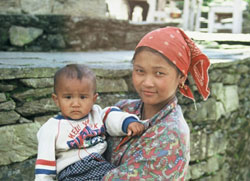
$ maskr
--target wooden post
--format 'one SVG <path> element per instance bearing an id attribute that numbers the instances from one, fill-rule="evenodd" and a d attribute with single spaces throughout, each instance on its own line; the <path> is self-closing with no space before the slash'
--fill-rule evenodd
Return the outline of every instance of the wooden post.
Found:
<path id="1" fill-rule="evenodd" d="M 149 9 L 147 19 L 146 21 L 149 22 L 154 22 L 154 16 L 156 9 L 156 0 L 147 0 L 147 1 L 149 4 Z"/>
<path id="2" fill-rule="evenodd" d="M 202 9 L 203 0 L 198 0 L 198 6 L 196 16 L 195 31 L 200 31 L 200 20 Z"/>
<path id="3" fill-rule="evenodd" d="M 242 0 L 234 0 L 233 15 L 233 26 L 232 33 L 241 33 L 242 31 L 242 20 L 243 22 L 242 17 Z"/>
<path id="4" fill-rule="evenodd" d="M 184 0 L 183 16 L 183 28 L 184 30 L 188 30 L 189 26 L 188 28 L 189 24 L 189 5 L 190 7 L 189 3 L 190 4 L 189 0 Z"/>
<path id="5" fill-rule="evenodd" d="M 208 19 L 208 33 L 212 33 L 214 30 L 215 16 L 215 14 L 213 10 L 213 6 L 210 6 L 209 10 Z"/>

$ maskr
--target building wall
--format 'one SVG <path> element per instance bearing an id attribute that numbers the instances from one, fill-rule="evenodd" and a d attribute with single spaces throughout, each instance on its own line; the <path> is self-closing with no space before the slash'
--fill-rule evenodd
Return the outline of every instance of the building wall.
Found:
<path id="1" fill-rule="evenodd" d="M 122 20 L 128 20 L 128 14 L 129 8 L 128 10 L 127 0 L 106 0 L 108 6 L 109 12 L 108 17 L 110 18 Z"/>

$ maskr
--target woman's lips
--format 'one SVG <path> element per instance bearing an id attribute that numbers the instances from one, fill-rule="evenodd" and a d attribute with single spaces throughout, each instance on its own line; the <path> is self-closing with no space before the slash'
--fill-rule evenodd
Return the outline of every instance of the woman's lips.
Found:
<path id="1" fill-rule="evenodd" d="M 156 93 L 155 92 L 147 90 L 142 90 L 142 93 L 146 96 L 152 96 Z"/>

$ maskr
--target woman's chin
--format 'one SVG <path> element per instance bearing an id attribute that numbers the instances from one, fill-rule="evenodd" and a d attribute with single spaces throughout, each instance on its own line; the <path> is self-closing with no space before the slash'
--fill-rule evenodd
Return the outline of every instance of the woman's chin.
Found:
<path id="1" fill-rule="evenodd" d="M 152 105 L 156 104 L 156 101 L 151 98 L 147 97 L 142 97 L 144 98 L 141 98 L 144 103 L 144 104 L 148 104 Z"/>

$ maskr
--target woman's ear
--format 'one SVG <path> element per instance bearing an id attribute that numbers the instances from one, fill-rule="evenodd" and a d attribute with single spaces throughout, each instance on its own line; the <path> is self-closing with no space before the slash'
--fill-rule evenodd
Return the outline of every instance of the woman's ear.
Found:
<path id="1" fill-rule="evenodd" d="M 95 93 L 93 99 L 93 103 L 95 103 L 98 97 L 98 93 Z"/>
<path id="2" fill-rule="evenodd" d="M 186 81 L 187 77 L 186 76 L 182 74 L 183 75 L 180 75 L 179 83 L 180 85 L 184 85 Z"/>
<path id="3" fill-rule="evenodd" d="M 59 104 L 57 96 L 55 93 L 52 93 L 52 98 L 56 105 L 59 107 Z"/>

